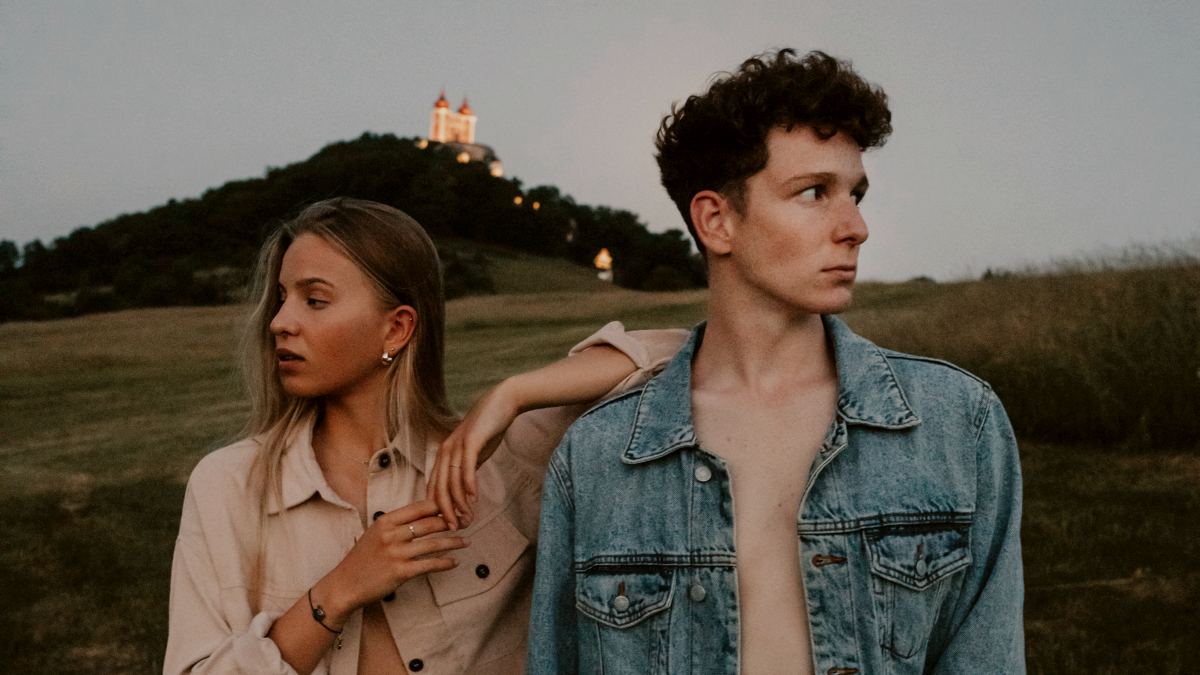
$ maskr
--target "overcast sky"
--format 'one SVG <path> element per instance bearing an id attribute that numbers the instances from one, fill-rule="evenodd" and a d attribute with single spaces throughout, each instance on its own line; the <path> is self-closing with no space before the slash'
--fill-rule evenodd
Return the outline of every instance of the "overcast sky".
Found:
<path id="1" fill-rule="evenodd" d="M 673 102 L 703 89 L 710 75 L 769 47 L 820 49 L 851 60 L 866 78 L 883 86 L 891 98 L 895 131 L 887 146 L 866 155 L 872 190 L 863 207 L 872 235 L 863 252 L 862 278 L 899 279 L 925 274 L 944 279 L 1138 242 L 1154 243 L 1200 237 L 1200 3 L 1194 2 L 817 2 L 467 2 L 462 0 L 367 2 L 0 2 L 0 240 L 45 240 L 174 198 L 193 197 L 230 179 L 261 176 L 265 168 L 303 160 L 326 144 L 368 132 L 426 135 L 429 110 L 442 87 L 456 107 L 465 93 L 479 118 L 477 140 L 495 147 L 507 170 L 528 185 L 554 184 L 581 202 L 634 210 L 654 231 L 683 226 L 659 184 L 651 140 L 659 120 Z"/>

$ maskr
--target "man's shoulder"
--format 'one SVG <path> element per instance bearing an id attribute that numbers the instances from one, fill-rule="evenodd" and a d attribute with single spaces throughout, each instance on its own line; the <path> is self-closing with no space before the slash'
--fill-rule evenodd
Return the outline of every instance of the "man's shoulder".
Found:
<path id="1" fill-rule="evenodd" d="M 937 358 L 911 354 L 880 347 L 880 351 L 894 374 L 904 395 L 919 417 L 924 412 L 946 413 L 947 408 L 956 408 L 973 417 L 985 407 L 993 394 L 991 386 L 984 379 L 953 363 Z"/>
<path id="2" fill-rule="evenodd" d="M 951 362 L 937 358 L 906 353 L 882 347 L 878 347 L 898 376 L 903 376 L 915 380 L 927 380 L 976 389 L 989 386 L 985 380 L 965 369 Z"/>
<path id="3" fill-rule="evenodd" d="M 631 425 L 636 418 L 642 395 L 649 382 L 643 384 L 597 404 L 585 411 L 575 422 L 569 431 L 580 429 L 591 430 L 609 427 L 625 422 Z"/>

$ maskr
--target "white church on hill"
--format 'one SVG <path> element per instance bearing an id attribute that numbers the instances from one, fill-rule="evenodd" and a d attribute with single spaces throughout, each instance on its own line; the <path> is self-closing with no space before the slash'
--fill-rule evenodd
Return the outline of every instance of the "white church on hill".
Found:
<path id="1" fill-rule="evenodd" d="M 503 176 L 503 167 L 491 146 L 475 143 L 475 134 L 477 118 L 465 97 L 456 112 L 452 109 L 443 89 L 431 112 L 429 138 L 418 141 L 418 146 L 422 148 L 428 147 L 429 143 L 440 143 L 457 150 L 457 159 L 461 164 L 476 161 L 486 163 L 492 176 Z"/>

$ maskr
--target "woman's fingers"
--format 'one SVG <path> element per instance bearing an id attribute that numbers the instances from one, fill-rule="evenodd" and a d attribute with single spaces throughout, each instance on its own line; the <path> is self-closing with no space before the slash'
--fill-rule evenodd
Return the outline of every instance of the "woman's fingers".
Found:
<path id="1" fill-rule="evenodd" d="M 460 525 L 450 492 L 450 482 L 453 478 L 450 463 L 454 454 L 450 438 L 439 447 L 436 463 L 437 469 L 434 477 L 433 489 L 434 499 L 438 505 L 440 511 L 452 530 L 457 530 Z"/>
<path id="2" fill-rule="evenodd" d="M 401 534 L 402 541 L 408 541 L 440 532 L 446 531 L 450 528 L 443 518 L 439 516 L 433 516 L 420 519 L 409 523 L 397 525 Z"/>
<path id="3" fill-rule="evenodd" d="M 469 546 L 469 540 L 455 536 L 438 536 L 434 537 L 424 537 L 404 543 L 401 548 L 405 557 L 412 558 L 422 557 L 434 553 L 461 549 Z"/>
<path id="4" fill-rule="evenodd" d="M 456 510 L 461 514 L 464 525 L 469 525 L 473 515 L 466 498 L 463 483 L 463 475 L 466 470 L 461 453 L 456 453 L 452 463 L 449 468 L 449 488 Z"/>
<path id="5" fill-rule="evenodd" d="M 452 558 L 437 557 L 433 558 L 426 558 L 412 561 L 411 565 L 412 577 L 414 577 L 435 572 L 446 571 L 452 569 L 457 566 L 458 561 Z"/>
<path id="6" fill-rule="evenodd" d="M 379 518 L 386 524 L 393 525 L 408 524 L 424 518 L 435 516 L 439 513 L 439 506 L 433 501 L 428 499 L 415 502 L 389 512 Z"/>

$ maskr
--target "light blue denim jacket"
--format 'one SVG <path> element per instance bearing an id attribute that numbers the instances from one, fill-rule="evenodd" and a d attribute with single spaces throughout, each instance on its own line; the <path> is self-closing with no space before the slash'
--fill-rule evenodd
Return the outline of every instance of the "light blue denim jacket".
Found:
<path id="1" fill-rule="evenodd" d="M 809 615 L 815 673 L 827 675 L 925 673 L 987 675 L 1024 672 L 1023 581 L 1020 547 L 1020 477 L 1016 441 L 1002 406 L 987 383 L 947 363 L 878 348 L 833 317 L 824 317 L 839 378 L 837 412 L 810 471 L 796 528 Z M 722 459 L 697 445 L 690 405 L 691 361 L 705 326 L 700 324 L 665 371 L 644 386 L 598 405 L 576 421 L 552 457 L 545 482 L 530 634 L 529 673 L 552 675 L 574 672 L 615 674 L 686 673 L 735 673 L 739 667 L 739 617 L 731 478 Z"/>

